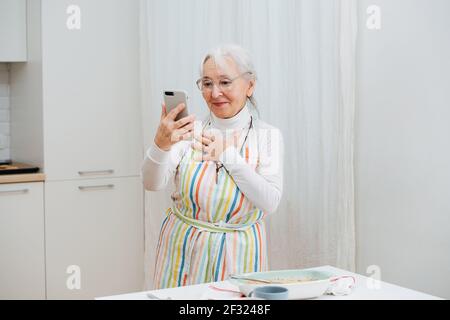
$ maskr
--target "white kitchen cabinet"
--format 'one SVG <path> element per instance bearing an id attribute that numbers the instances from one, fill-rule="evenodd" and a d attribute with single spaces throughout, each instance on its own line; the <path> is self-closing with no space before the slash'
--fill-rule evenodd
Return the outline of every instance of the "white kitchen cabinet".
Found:
<path id="1" fill-rule="evenodd" d="M 54 181 L 114 177 L 138 176 L 143 154 L 142 131 L 140 105 L 139 40 L 139 1 L 107 0 L 86 1 L 78 0 L 28 0 L 29 61 L 26 65 L 18 64 L 11 65 L 11 113 L 11 156 L 16 160 L 42 166 L 47 181 Z M 30 113 L 37 117 L 31 118 Z"/>
<path id="2" fill-rule="evenodd" d="M 140 104 L 139 41 L 139 1 L 107 0 L 27 0 L 27 46 L 28 58 L 26 63 L 11 64 L 10 77 L 11 112 L 11 156 L 14 160 L 39 166 L 46 175 L 44 200 L 45 206 L 46 290 L 48 299 L 80 299 L 141 290 L 144 284 L 143 211 L 143 189 L 139 176 L 143 153 L 143 145 Z M 81 274 L 81 289 L 76 288 L 78 266 Z M 99 185 L 104 188 L 78 188 Z"/>
<path id="3" fill-rule="evenodd" d="M 43 185 L 42 181 L 34 183 L 24 183 L 0 184 L 0 299 L 45 299 L 45 263 Z"/>
<path id="4" fill-rule="evenodd" d="M 26 0 L 0 0 L 0 62 L 15 62 L 26 61 L 27 56 L 26 47 Z"/>
<path id="5" fill-rule="evenodd" d="M 108 0 L 85 1 L 75 0 L 61 0 L 55 1 L 43 0 L 42 5 L 42 34 L 44 111 L 45 171 L 48 180 L 81 179 L 91 176 L 138 176 L 142 155 L 142 146 L 139 104 L 139 48 L 138 1 Z M 73 15 L 67 13 L 67 8 L 78 6 L 79 29 L 69 29 L 65 22 Z"/>
<path id="6" fill-rule="evenodd" d="M 47 299 L 87 299 L 114 294 L 138 291 L 143 289 L 144 277 L 143 194 L 142 185 L 138 177 L 83 180 L 78 181 L 46 182 L 46 200 L 45 207 L 46 217 Z"/>
<path id="7" fill-rule="evenodd" d="M 138 1 L 108 0 L 85 1 L 77 0 L 42 0 L 42 35 L 44 112 L 45 170 L 47 180 L 80 179 L 99 176 L 138 176 L 142 157 L 141 120 L 139 101 L 139 48 Z M 66 22 L 72 17 L 79 18 L 79 29 L 69 29 Z M 68 8 L 77 6 L 76 10 L 67 12 Z"/>

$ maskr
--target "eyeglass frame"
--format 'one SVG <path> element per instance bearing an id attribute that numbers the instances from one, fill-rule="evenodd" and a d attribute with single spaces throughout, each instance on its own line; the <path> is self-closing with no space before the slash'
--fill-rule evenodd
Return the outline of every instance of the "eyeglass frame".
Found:
<path id="1" fill-rule="evenodd" d="M 250 71 L 247 71 L 231 79 L 227 79 L 231 82 L 230 86 L 232 85 L 234 81 L 243 76 L 247 74 L 254 74 Z M 226 91 L 220 87 L 220 84 L 216 84 L 216 82 L 209 78 L 212 82 L 214 86 L 210 89 L 207 90 L 210 91 L 208 90 L 212 91 L 214 87 L 215 85 L 221 92 Z M 206 90 L 204 90 L 200 87 L 201 83 L 201 81 L 205 79 L 205 77 L 202 77 L 196 81 L 197 86 L 200 91 L 204 92 Z M 219 81 L 220 83 L 220 80 Z"/>

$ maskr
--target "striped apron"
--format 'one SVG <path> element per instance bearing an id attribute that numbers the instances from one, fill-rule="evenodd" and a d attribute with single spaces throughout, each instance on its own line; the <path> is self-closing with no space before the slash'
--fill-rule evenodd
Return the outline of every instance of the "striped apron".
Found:
<path id="1" fill-rule="evenodd" d="M 221 281 L 227 278 L 228 274 L 261 271 L 267 270 L 267 255 L 265 226 L 263 218 L 265 214 L 251 203 L 240 190 L 225 168 L 218 170 L 215 162 L 208 161 L 200 162 L 193 160 L 194 151 L 190 147 L 181 160 L 175 175 L 175 183 L 176 191 L 172 194 L 173 206 L 167 210 L 167 214 L 161 228 L 157 249 L 157 255 L 154 278 L 154 288 L 167 288 L 208 282 Z M 257 148 L 248 147 L 255 144 L 256 135 L 252 135 L 243 149 L 244 157 L 255 171 L 258 161 L 248 161 L 257 156 Z"/>

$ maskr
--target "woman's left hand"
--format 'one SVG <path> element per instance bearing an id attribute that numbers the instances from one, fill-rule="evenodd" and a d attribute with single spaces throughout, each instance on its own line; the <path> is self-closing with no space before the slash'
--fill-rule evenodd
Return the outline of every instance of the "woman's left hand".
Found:
<path id="1" fill-rule="evenodd" d="M 192 145 L 193 149 L 199 152 L 194 156 L 194 161 L 213 161 L 217 162 L 222 154 L 229 146 L 233 145 L 237 145 L 238 135 L 237 131 L 233 132 L 230 136 L 226 137 L 220 131 L 214 132 L 210 130 L 203 132 L 200 136 L 195 138 L 195 141 Z"/>

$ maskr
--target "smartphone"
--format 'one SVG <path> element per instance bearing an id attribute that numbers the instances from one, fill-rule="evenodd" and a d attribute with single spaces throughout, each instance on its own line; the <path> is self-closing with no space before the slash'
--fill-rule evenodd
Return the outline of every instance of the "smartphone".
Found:
<path id="1" fill-rule="evenodd" d="M 177 121 L 189 115 L 188 110 L 188 96 L 186 91 L 180 90 L 165 90 L 163 94 L 164 94 L 164 100 L 166 107 L 166 112 L 168 113 L 173 109 L 179 105 L 179 104 L 184 103 L 186 107 L 179 113 L 175 119 L 175 121 Z"/>

